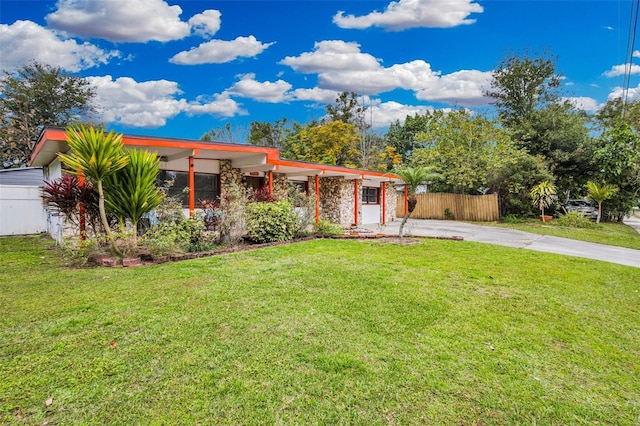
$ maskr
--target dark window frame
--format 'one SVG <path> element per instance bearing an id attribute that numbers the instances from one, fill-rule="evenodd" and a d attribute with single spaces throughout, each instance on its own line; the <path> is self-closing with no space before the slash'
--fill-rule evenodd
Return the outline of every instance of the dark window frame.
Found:
<path id="1" fill-rule="evenodd" d="M 364 186 L 362 187 L 361 196 L 362 204 L 369 205 L 380 205 L 380 192 L 381 192 L 379 187 L 374 187 Z M 375 194 L 372 194 L 371 191 L 375 191 Z"/>
<path id="2" fill-rule="evenodd" d="M 183 208 L 189 208 L 189 192 L 184 192 L 184 188 L 188 188 L 189 184 L 189 173 L 184 171 L 172 170 L 159 170 L 156 184 L 160 187 L 164 187 L 166 181 L 170 179 L 169 173 L 174 173 L 175 183 L 169 189 L 167 196 L 171 197 L 176 196 L 180 198 Z M 195 197 L 196 207 L 201 201 L 206 199 L 214 201 L 220 196 L 220 175 L 213 173 L 205 173 L 195 172 Z M 204 190 L 200 184 L 199 186 L 199 181 L 213 176 L 213 188 Z"/>

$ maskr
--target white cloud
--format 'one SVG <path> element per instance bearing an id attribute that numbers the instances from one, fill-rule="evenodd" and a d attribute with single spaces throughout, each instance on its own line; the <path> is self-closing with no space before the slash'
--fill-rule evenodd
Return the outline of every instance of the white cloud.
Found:
<path id="1" fill-rule="evenodd" d="M 208 38 L 216 33 L 220 29 L 221 23 L 221 13 L 217 10 L 205 10 L 205 11 L 190 18 L 188 22 L 193 32 L 203 37 Z"/>
<path id="2" fill-rule="evenodd" d="M 640 74 L 640 65 L 632 64 L 623 64 L 619 65 L 616 65 L 611 68 L 612 69 L 603 73 L 607 77 L 615 77 L 625 75 L 625 73 L 630 72 L 630 74 Z M 635 56 L 635 51 L 634 54 Z"/>
<path id="3" fill-rule="evenodd" d="M 243 113 L 237 103 L 224 94 L 220 95 L 214 95 L 212 100 L 200 98 L 188 103 L 184 98 L 178 98 L 182 93 L 176 82 L 165 80 L 138 82 L 129 77 L 121 77 L 114 80 L 111 75 L 97 77 L 87 77 L 88 81 L 96 87 L 96 102 L 100 121 L 107 123 L 117 123 L 133 127 L 152 128 L 165 125 L 167 120 L 172 118 L 183 112 L 194 114 L 208 114 L 219 115 L 228 117 Z"/>
<path id="4" fill-rule="evenodd" d="M 401 89 L 414 91 L 418 99 L 442 102 L 466 106 L 475 106 L 488 104 L 488 99 L 483 96 L 483 88 L 487 86 L 492 73 L 475 70 L 463 70 L 443 76 L 440 71 L 434 71 L 429 63 L 419 60 L 394 65 L 385 69 L 375 57 L 361 52 L 358 44 L 336 41 L 315 43 L 315 51 L 303 53 L 297 57 L 288 57 L 280 63 L 291 66 L 299 72 L 318 74 L 318 89 L 334 92 L 352 91 L 365 95 L 371 95 Z"/>
<path id="5" fill-rule="evenodd" d="M 373 94 L 390 91 L 399 88 L 411 90 L 418 90 L 426 87 L 431 82 L 438 81 L 439 73 L 433 71 L 428 63 L 421 60 L 417 60 L 408 63 L 396 64 L 388 68 L 379 67 L 375 70 L 361 71 L 355 71 L 345 70 L 341 72 L 325 72 L 318 75 L 318 83 L 320 87 L 340 91 L 354 91 L 364 94 Z"/>
<path id="6" fill-rule="evenodd" d="M 282 80 L 278 80 L 275 82 L 259 82 L 255 80 L 255 74 L 247 74 L 230 88 L 225 92 L 262 102 L 275 103 L 282 102 L 287 100 L 287 92 L 291 89 L 292 85 Z"/>
<path id="7" fill-rule="evenodd" d="M 304 88 L 296 89 L 291 92 L 291 98 L 300 101 L 311 101 L 320 103 L 325 104 L 333 103 L 340 94 L 338 91 L 318 88 L 314 88 L 308 89 Z"/>
<path id="8" fill-rule="evenodd" d="M 195 102 L 190 102 L 185 108 L 185 112 L 192 114 L 199 114 L 218 115 L 226 117 L 232 117 L 238 115 L 245 115 L 248 113 L 241 109 L 236 101 L 230 98 L 227 93 L 223 93 L 214 95 L 212 100 L 207 100 L 203 97 L 199 97 Z"/>
<path id="9" fill-rule="evenodd" d="M 362 29 L 377 26 L 393 31 L 399 31 L 411 28 L 445 28 L 471 24 L 475 23 L 475 19 L 467 19 L 471 13 L 483 13 L 483 7 L 472 0 L 401 0 L 390 3 L 383 12 L 374 11 L 364 16 L 345 15 L 344 11 L 340 11 L 333 17 L 333 22 L 341 28 Z"/>
<path id="10" fill-rule="evenodd" d="M 637 50 L 633 52 L 632 57 L 638 58 L 639 56 L 640 58 L 640 51 Z"/>
<path id="11" fill-rule="evenodd" d="M 492 77 L 492 72 L 483 72 L 475 70 L 463 70 L 445 75 L 435 81 L 429 83 L 427 88 L 419 90 L 416 94 L 416 99 L 450 103 L 468 107 L 485 105 L 489 103 L 483 92 L 488 87 Z"/>
<path id="12" fill-rule="evenodd" d="M 18 68 L 33 60 L 59 67 L 72 72 L 76 72 L 81 70 L 108 63 L 110 59 L 119 57 L 120 53 L 116 50 L 108 51 L 103 50 L 87 42 L 79 43 L 72 39 L 63 39 L 55 32 L 42 27 L 31 21 L 17 21 L 10 25 L 0 24 L 0 53 L 3 69 L 8 70 Z"/>
<path id="13" fill-rule="evenodd" d="M 86 77 L 96 88 L 96 102 L 101 120 L 110 123 L 118 123 L 134 127 L 159 127 L 166 124 L 166 120 L 174 117 L 186 107 L 186 100 L 174 98 L 181 93 L 176 82 L 164 80 L 138 82 L 129 77 L 121 77 L 114 80 L 110 75 L 98 77 Z"/>
<path id="14" fill-rule="evenodd" d="M 634 88 L 632 87 L 629 88 L 627 94 L 627 100 L 629 101 L 636 100 L 640 100 L 640 84 Z M 608 100 L 610 100 L 618 98 L 622 98 L 624 96 L 624 92 L 623 88 L 618 86 L 614 88 L 608 96 Z"/>
<path id="15" fill-rule="evenodd" d="M 223 63 L 230 62 L 240 57 L 255 57 L 274 43 L 261 43 L 253 36 L 248 37 L 238 37 L 233 41 L 213 40 L 201 44 L 197 47 L 193 48 L 188 51 L 182 51 L 172 57 L 169 61 L 176 64 L 189 65 L 212 63 Z"/>
<path id="16" fill-rule="evenodd" d="M 585 111 L 594 112 L 598 110 L 599 106 L 598 102 L 594 98 L 586 97 L 566 97 L 561 99 L 563 101 L 567 101 L 576 108 Z"/>
<path id="17" fill-rule="evenodd" d="M 110 0 L 58 0 L 56 11 L 47 15 L 45 18 L 48 24 L 53 28 L 69 32 L 87 38 L 101 38 L 116 42 L 136 42 L 159 41 L 164 42 L 172 40 L 182 39 L 190 34 L 190 25 L 179 18 L 183 10 L 177 5 L 171 6 L 162 0 L 139 0 L 126 2 Z"/>
<path id="18" fill-rule="evenodd" d="M 429 111 L 433 111 L 435 108 L 428 106 L 422 106 L 404 105 L 391 100 L 390 102 L 377 103 L 369 107 L 370 111 L 366 111 L 368 116 L 372 117 L 372 126 L 375 128 L 380 128 L 387 127 L 398 120 L 402 123 L 408 115 L 413 116 L 417 114 L 423 115 Z"/>
<path id="19" fill-rule="evenodd" d="M 361 53 L 359 44 L 354 42 L 346 42 L 338 40 L 328 40 L 314 43 L 314 52 L 306 52 L 297 57 L 287 57 L 279 63 L 289 66 L 296 71 L 307 73 L 316 73 L 334 71 L 341 71 L 374 70 L 379 68 L 379 62 L 376 58 L 369 54 Z"/>

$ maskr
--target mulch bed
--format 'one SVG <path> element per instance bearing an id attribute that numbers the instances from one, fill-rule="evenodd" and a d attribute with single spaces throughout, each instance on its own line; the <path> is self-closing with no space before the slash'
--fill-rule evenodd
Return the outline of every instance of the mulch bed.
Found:
<path id="1" fill-rule="evenodd" d="M 257 244 L 244 244 L 217 250 L 209 251 L 187 253 L 168 256 L 154 257 L 149 253 L 141 253 L 140 257 L 119 259 L 114 257 L 98 257 L 90 259 L 90 263 L 96 266 L 109 267 L 137 267 L 194 259 L 238 252 L 307 241 L 317 239 L 322 237 L 309 236 L 287 241 Z M 378 233 L 368 230 L 349 230 L 343 235 L 333 236 L 327 238 L 336 239 L 379 240 L 388 243 L 407 245 L 418 244 L 420 239 L 441 239 L 461 241 L 464 239 L 458 236 L 448 237 L 430 237 L 406 235 L 401 239 L 397 236 Z"/>

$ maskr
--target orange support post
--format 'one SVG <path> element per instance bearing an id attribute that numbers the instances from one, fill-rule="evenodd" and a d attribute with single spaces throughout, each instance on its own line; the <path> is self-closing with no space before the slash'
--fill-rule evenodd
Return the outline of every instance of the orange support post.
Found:
<path id="1" fill-rule="evenodd" d="M 80 202 L 78 208 L 79 206 L 79 219 L 80 237 L 82 241 L 86 240 L 86 211 L 84 203 Z M 78 183 L 81 190 L 83 191 L 85 186 L 85 178 L 83 173 L 79 171 L 78 178 Z"/>
<path id="2" fill-rule="evenodd" d="M 408 185 L 405 184 L 404 191 L 404 214 L 405 216 L 408 212 Z"/>
<path id="3" fill-rule="evenodd" d="M 381 222 L 383 225 L 386 224 L 386 182 L 382 182 L 381 185 L 381 192 L 382 190 L 381 199 L 381 206 L 382 220 Z"/>
<path id="4" fill-rule="evenodd" d="M 319 223 L 320 217 L 320 201 L 319 180 L 319 175 L 315 175 L 315 219 L 316 223 Z"/>
<path id="5" fill-rule="evenodd" d="M 354 224 L 357 225 L 358 223 L 358 181 L 356 178 L 354 181 Z"/>
<path id="6" fill-rule="evenodd" d="M 195 172 L 194 157 L 189 155 L 189 217 L 193 217 L 195 213 Z"/>
<path id="7" fill-rule="evenodd" d="M 269 170 L 268 175 L 268 188 L 269 194 L 272 198 L 273 194 L 273 171 Z"/>

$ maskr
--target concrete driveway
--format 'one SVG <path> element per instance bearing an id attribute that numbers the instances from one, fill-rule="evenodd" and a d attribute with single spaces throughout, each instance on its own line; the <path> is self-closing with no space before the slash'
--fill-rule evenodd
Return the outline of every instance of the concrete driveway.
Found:
<path id="1" fill-rule="evenodd" d="M 580 257 L 605 261 L 640 268 L 640 250 L 636 250 L 549 236 L 545 236 L 516 230 L 490 226 L 484 226 L 454 221 L 409 219 L 405 227 L 405 235 L 432 237 L 449 237 L 460 236 L 466 241 L 480 242 L 539 251 Z M 390 235 L 398 235 L 401 220 L 397 220 L 381 227 L 377 225 L 364 227 L 374 231 Z M 637 225 L 640 230 L 640 220 L 632 218 L 633 226 Z"/>

